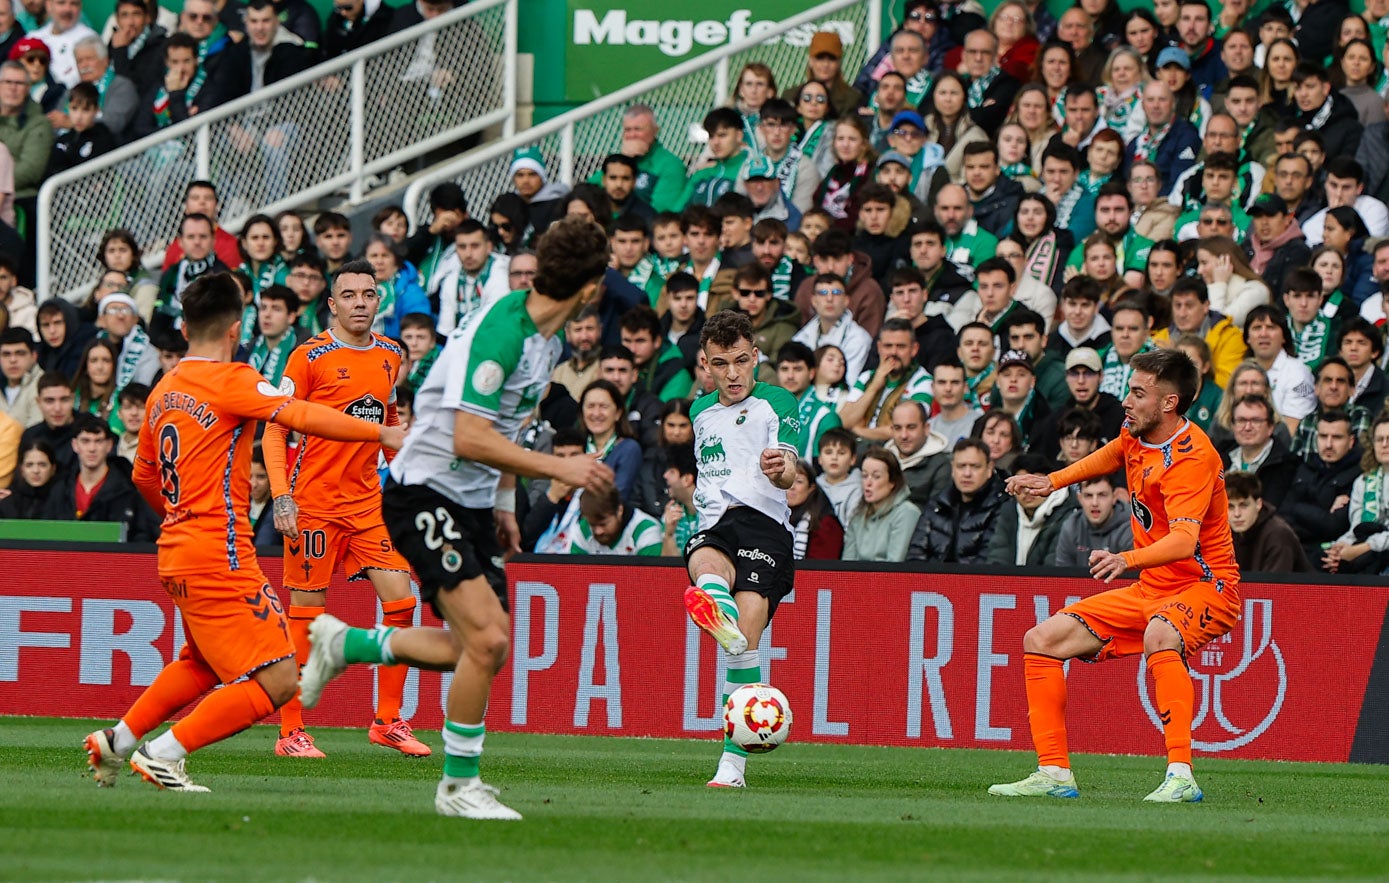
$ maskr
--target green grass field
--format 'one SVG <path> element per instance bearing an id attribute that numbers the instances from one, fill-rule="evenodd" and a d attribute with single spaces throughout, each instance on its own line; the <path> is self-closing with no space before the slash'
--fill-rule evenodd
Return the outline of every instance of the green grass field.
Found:
<path id="1" fill-rule="evenodd" d="M 1157 782 L 1163 763 L 1153 758 L 1082 756 L 1075 762 L 1083 797 L 1076 801 L 1009 800 L 986 795 L 986 785 L 1024 776 L 1034 759 L 1017 752 L 892 749 L 790 744 L 768 757 L 751 759 L 746 793 L 703 788 L 718 753 L 712 742 L 490 734 L 483 777 L 503 788 L 502 798 L 527 816 L 522 823 L 484 823 L 436 817 L 431 803 L 442 757 L 438 732 L 421 734 L 437 750 L 434 758 L 413 761 L 368 744 L 363 731 L 317 730 L 325 761 L 298 761 L 273 757 L 274 729 L 261 726 L 195 755 L 188 769 L 213 794 L 167 794 L 126 776 L 115 789 L 99 789 L 85 776 L 80 742 L 95 722 L 1 718 L 0 879 L 47 880 L 717 880 L 722 881 L 972 879 L 1389 878 L 1389 767 L 1201 760 L 1197 772 L 1208 799 L 1201 805 L 1151 806 L 1139 801 Z"/>

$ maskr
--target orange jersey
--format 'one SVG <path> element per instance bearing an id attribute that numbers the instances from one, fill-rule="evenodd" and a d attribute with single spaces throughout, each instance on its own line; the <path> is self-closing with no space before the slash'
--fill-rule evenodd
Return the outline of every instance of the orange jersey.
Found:
<path id="1" fill-rule="evenodd" d="M 1084 478 L 1112 473 L 1123 466 L 1131 497 L 1134 550 L 1124 554 L 1130 566 L 1141 567 L 1140 586 L 1156 595 L 1180 592 L 1196 581 L 1233 586 L 1240 580 L 1229 523 L 1222 459 L 1204 432 L 1188 421 L 1170 438 L 1161 444 L 1149 444 L 1131 435 L 1126 427 L 1119 437 L 1085 459 L 1052 475 L 1053 483 L 1058 487 Z M 1195 551 L 1188 557 L 1168 563 L 1149 564 L 1162 550 L 1147 551 L 1176 531 L 1195 538 Z"/>
<path id="2" fill-rule="evenodd" d="M 257 420 L 271 420 L 294 403 L 247 364 L 185 358 L 154 387 L 148 399 L 144 421 L 141 425 L 133 480 L 157 511 L 165 512 L 159 543 L 158 572 L 166 576 L 259 569 L 252 542 L 253 533 L 249 522 L 251 449 Z"/>
<path id="3" fill-rule="evenodd" d="M 381 424 L 396 425 L 394 390 L 404 356 L 403 350 L 388 338 L 374 333 L 370 344 L 360 348 L 345 343 L 328 330 L 310 339 L 290 353 L 280 390 L 303 400 L 318 403 L 355 417 Z M 288 465 L 287 487 L 271 468 L 272 494 L 292 493 L 301 512 L 320 516 L 351 517 L 380 509 L 381 482 L 377 469 L 382 448 L 378 442 L 341 442 L 308 436 L 300 442 L 293 462 Z M 278 433 L 266 438 L 266 445 L 284 444 Z"/>

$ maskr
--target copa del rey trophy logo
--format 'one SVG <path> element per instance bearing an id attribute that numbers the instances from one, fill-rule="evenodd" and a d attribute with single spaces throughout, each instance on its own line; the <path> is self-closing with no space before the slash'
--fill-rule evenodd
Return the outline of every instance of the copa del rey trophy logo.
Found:
<path id="1" fill-rule="evenodd" d="M 1193 749 L 1212 753 L 1235 750 L 1253 742 L 1272 725 L 1281 710 L 1287 691 L 1287 668 L 1283 654 L 1274 638 L 1274 612 L 1272 599 L 1246 598 L 1241 620 L 1230 632 L 1191 653 L 1188 662 L 1195 688 L 1195 706 L 1193 710 Z M 1155 728 L 1161 733 L 1161 720 L 1152 699 L 1145 665 L 1138 667 L 1138 692 L 1143 707 Z"/>

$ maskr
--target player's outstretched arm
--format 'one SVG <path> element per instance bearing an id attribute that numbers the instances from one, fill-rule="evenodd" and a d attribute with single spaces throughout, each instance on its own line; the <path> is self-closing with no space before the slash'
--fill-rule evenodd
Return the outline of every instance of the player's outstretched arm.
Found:
<path id="1" fill-rule="evenodd" d="M 404 434 L 398 426 L 383 425 L 353 417 L 321 404 L 292 399 L 270 418 L 273 422 L 306 434 L 338 441 L 380 442 L 387 449 L 398 450 L 404 442 Z"/>
<path id="2" fill-rule="evenodd" d="M 1116 438 L 1094 452 L 1080 460 L 1047 476 L 1055 489 L 1066 487 L 1084 480 L 1112 474 L 1123 467 L 1124 461 L 1120 439 Z"/>
<path id="3" fill-rule="evenodd" d="M 546 477 L 562 481 L 569 485 L 593 491 L 601 491 L 612 486 L 614 479 L 613 471 L 596 458 L 587 456 L 564 458 L 525 449 L 497 432 L 489 418 L 459 410 L 455 416 L 454 439 L 454 452 L 457 456 L 488 465 L 501 471 L 524 477 Z"/>

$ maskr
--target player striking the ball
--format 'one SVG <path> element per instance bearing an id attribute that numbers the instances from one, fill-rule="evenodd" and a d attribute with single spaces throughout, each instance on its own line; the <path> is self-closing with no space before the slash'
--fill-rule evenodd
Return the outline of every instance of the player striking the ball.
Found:
<path id="1" fill-rule="evenodd" d="M 511 539 L 516 536 L 514 476 L 549 477 L 573 486 L 601 492 L 612 486 L 613 471 L 593 457 L 564 458 L 527 450 L 514 443 L 526 419 L 536 411 L 562 350 L 557 333 L 586 305 L 599 299 L 610 247 L 602 230 L 591 221 L 571 217 L 550 226 L 537 245 L 539 269 L 531 291 L 515 291 L 473 312 L 452 335 L 415 398 L 415 418 L 403 451 L 394 460 L 382 500 L 383 517 L 392 540 L 420 578 L 421 594 L 450 628 L 351 628 L 331 615 L 318 616 L 310 628 L 311 650 L 301 677 L 301 700 L 305 708 L 315 707 L 327 682 L 352 663 L 397 664 L 454 673 L 446 698 L 443 778 L 436 791 L 435 808 L 440 814 L 480 819 L 521 819 L 520 814 L 499 802 L 496 789 L 480 781 L 479 768 L 485 733 L 484 718 L 492 680 L 508 655 L 510 627 L 498 527 Z"/>
<path id="2" fill-rule="evenodd" d="M 726 310 L 709 318 L 701 334 L 700 362 L 713 378 L 717 390 L 696 400 L 691 408 L 698 473 L 694 499 L 699 517 L 699 529 L 686 543 L 684 554 L 693 584 L 685 593 L 685 605 L 693 622 L 714 637 L 728 655 L 723 701 L 741 685 L 762 682 L 758 642 L 782 598 L 792 590 L 794 574 L 793 543 L 786 493 L 796 478 L 797 448 L 800 432 L 797 402 L 785 389 L 754 380 L 759 361 L 750 320 L 742 313 Z M 725 738 L 721 760 L 709 787 L 745 787 L 746 752 Z"/>
<path id="3" fill-rule="evenodd" d="M 309 626 L 325 610 L 326 592 L 337 564 L 342 561 L 349 580 L 369 580 L 380 598 L 384 624 L 395 627 L 411 626 L 417 604 L 410 587 L 409 566 L 395 549 L 383 523 L 378 462 L 379 444 L 335 442 L 305 437 L 298 446 L 292 469 L 286 467 L 286 430 L 273 423 L 267 426 L 262 444 L 273 497 L 275 527 L 287 538 L 284 554 L 284 584 L 291 592 L 288 620 L 297 660 L 302 664 L 309 652 Z M 398 427 L 394 390 L 404 353 L 397 344 L 371 330 L 381 301 L 371 263 L 360 260 L 346 263 L 335 276 L 327 303 L 333 318 L 332 327 L 295 348 L 287 360 L 280 390 L 374 422 Z M 399 716 L 408 669 L 404 666 L 379 667 L 376 716 L 369 730 L 369 741 L 415 757 L 432 753 Z M 280 738 L 275 745 L 276 755 L 312 758 L 324 757 L 304 728 L 302 705 L 296 697 L 281 708 Z"/>
<path id="4" fill-rule="evenodd" d="M 161 789 L 206 793 L 185 772 L 186 755 L 249 727 L 295 696 L 298 670 L 281 603 L 258 566 L 249 519 L 251 450 L 256 421 L 270 421 L 307 434 L 344 441 L 373 442 L 398 450 L 404 437 L 400 428 L 357 419 L 325 406 L 296 400 L 270 385 L 251 366 L 230 361 L 239 344 L 243 305 L 239 286 L 227 272 L 198 277 L 182 294 L 184 332 L 189 342 L 188 354 L 150 392 L 132 477 L 148 504 L 164 518 L 158 545 L 158 570 L 163 587 L 182 613 L 187 640 L 179 654 L 159 675 L 115 726 L 94 732 L 85 739 L 89 765 L 99 786 L 113 786 L 128 756 L 130 769 Z M 136 749 L 139 740 L 189 703 L 219 684 L 185 717 L 167 731 Z"/>
<path id="5" fill-rule="evenodd" d="M 989 787 L 991 795 L 1078 798 L 1079 790 L 1070 768 L 1065 720 L 1067 686 L 1063 663 L 1072 658 L 1095 662 L 1143 652 L 1151 675 L 1168 754 L 1167 776 L 1144 801 L 1163 803 L 1199 802 L 1203 796 L 1191 769 L 1191 753 L 1194 689 L 1185 661 L 1188 654 L 1227 632 L 1240 617 L 1239 572 L 1233 549 L 1221 458 L 1205 434 L 1184 417 L 1199 385 L 1196 367 L 1180 350 L 1158 350 L 1133 357 L 1130 390 L 1124 402 L 1126 423 L 1118 438 L 1078 462 L 1050 475 L 1029 474 L 1007 479 L 1009 493 L 1043 498 L 1058 488 L 1125 469 L 1133 506 L 1134 550 L 1118 553 L 1095 550 L 1090 556 L 1091 575 L 1108 583 L 1127 570 L 1141 570 L 1138 583 L 1098 594 L 1065 607 L 1024 635 L 1024 668 L 1031 734 L 1039 757 L 1039 769 L 1022 781 Z"/>

